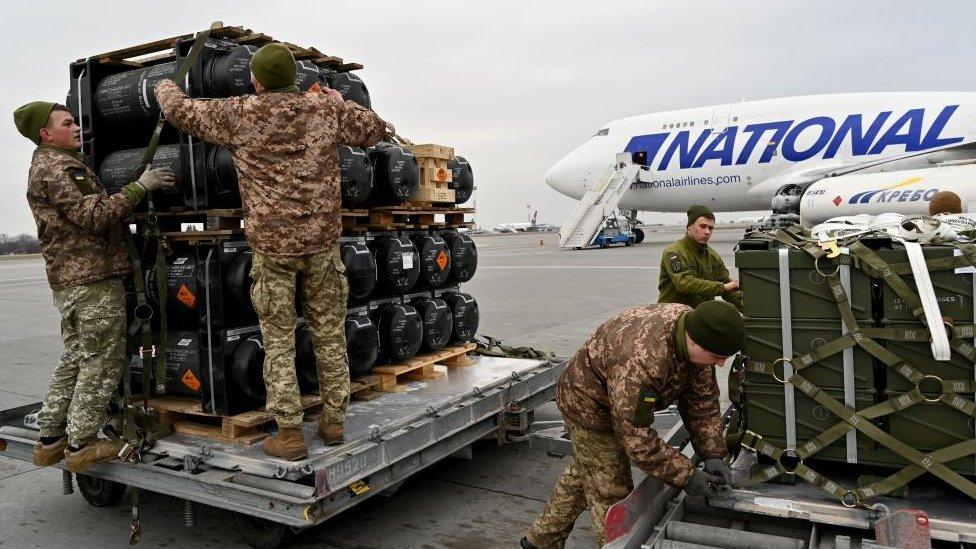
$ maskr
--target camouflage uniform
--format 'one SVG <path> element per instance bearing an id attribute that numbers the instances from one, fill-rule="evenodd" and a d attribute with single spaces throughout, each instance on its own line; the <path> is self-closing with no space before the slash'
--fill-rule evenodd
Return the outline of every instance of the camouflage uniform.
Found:
<path id="1" fill-rule="evenodd" d="M 299 93 L 268 93 L 212 100 L 188 99 L 173 81 L 164 80 L 156 85 L 156 96 L 168 122 L 210 143 L 225 146 L 231 151 L 238 175 L 244 213 L 244 229 L 254 252 L 252 299 L 259 317 L 266 348 L 265 379 L 268 391 L 267 407 L 281 427 L 300 427 L 301 409 L 294 363 L 295 297 L 297 274 L 302 274 L 304 317 L 312 329 L 319 373 L 320 391 L 325 403 L 324 417 L 343 423 L 349 388 L 343 322 L 347 289 L 337 243 L 341 231 L 339 145 L 366 147 L 376 144 L 384 135 L 385 122 L 374 113 L 350 101 L 341 102 L 328 96 Z"/>
<path id="2" fill-rule="evenodd" d="M 294 306 L 277 306 L 281 304 L 293 304 L 296 290 L 296 274 L 301 276 L 301 299 L 304 316 L 311 330 L 319 383 L 324 405 L 324 421 L 343 424 L 349 397 L 349 376 L 344 329 L 345 307 L 348 296 L 348 285 L 345 275 L 345 267 L 336 247 L 329 251 L 305 257 L 277 258 L 254 251 L 251 274 L 254 281 L 251 287 L 251 298 L 258 316 L 266 350 L 264 378 L 267 389 L 267 409 L 281 427 L 296 428 L 301 426 L 303 411 L 294 364 L 296 315 Z"/>
<path id="3" fill-rule="evenodd" d="M 125 329 L 124 296 L 121 278 L 130 271 L 123 241 L 122 222 L 130 216 L 137 201 L 121 193 L 108 196 L 98 179 L 75 152 L 43 146 L 35 150 L 29 175 L 27 198 L 36 222 L 48 279 L 54 293 L 54 301 L 61 314 L 61 329 L 64 348 L 39 416 L 41 437 L 61 436 L 67 432 L 71 444 L 79 445 L 94 439 L 104 420 L 105 406 L 117 386 L 124 361 L 124 337 Z"/>
<path id="4" fill-rule="evenodd" d="M 573 441 L 574 458 L 560 478 L 543 512 L 527 534 L 528 540 L 540 548 L 561 547 L 581 510 L 589 507 L 597 541 L 602 545 L 606 511 L 612 504 L 626 496 L 632 488 L 629 461 L 633 462 L 647 474 L 675 486 L 685 486 L 695 469 L 689 459 L 663 442 L 651 426 L 654 412 L 676 403 L 696 449 L 703 458 L 724 457 L 727 453 L 720 416 L 719 391 L 713 367 L 694 365 L 687 358 L 683 316 L 690 308 L 679 304 L 652 304 L 628 310 L 600 326 L 570 361 L 557 386 L 557 404 L 565 419 Z"/>
<path id="5" fill-rule="evenodd" d="M 662 255 L 659 283 L 659 296 L 658 303 L 680 303 L 693 307 L 705 301 L 720 296 L 742 311 L 742 298 L 741 291 L 726 292 L 723 285 L 731 280 L 729 272 L 719 254 L 706 244 L 699 244 L 686 234 L 683 238 L 667 246 Z"/>

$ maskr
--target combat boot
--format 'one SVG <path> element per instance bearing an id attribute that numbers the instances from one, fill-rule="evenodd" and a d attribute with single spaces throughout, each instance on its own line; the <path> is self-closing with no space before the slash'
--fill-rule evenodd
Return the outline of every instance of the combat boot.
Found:
<path id="1" fill-rule="evenodd" d="M 68 448 L 64 450 L 64 453 L 67 469 L 73 473 L 80 473 L 92 465 L 98 463 L 112 460 L 117 458 L 122 444 L 108 439 L 100 439 L 89 443 L 76 451 L 72 451 Z"/>
<path id="2" fill-rule="evenodd" d="M 52 466 L 64 459 L 65 455 L 65 450 L 68 445 L 67 437 L 63 437 L 50 444 L 45 444 L 39 441 L 34 445 L 33 450 L 32 461 L 34 465 L 42 467 Z"/>
<path id="3" fill-rule="evenodd" d="M 274 436 L 265 439 L 262 445 L 264 452 L 269 455 L 291 461 L 308 458 L 308 449 L 300 428 L 279 428 L 278 433 Z"/>
<path id="4" fill-rule="evenodd" d="M 327 446 L 340 445 L 344 443 L 343 424 L 339 423 L 326 422 L 325 420 L 321 420 L 318 424 L 317 431 L 320 437 L 323 438 Z"/>

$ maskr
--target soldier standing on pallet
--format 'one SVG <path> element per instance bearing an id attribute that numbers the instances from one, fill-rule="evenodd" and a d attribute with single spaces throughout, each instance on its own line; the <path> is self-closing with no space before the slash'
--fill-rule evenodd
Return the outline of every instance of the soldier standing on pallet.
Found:
<path id="1" fill-rule="evenodd" d="M 96 438 L 104 423 L 106 406 L 120 379 L 124 362 L 125 338 L 125 304 L 122 278 L 131 271 L 123 240 L 124 223 L 148 192 L 175 185 L 175 175 L 167 169 L 148 170 L 136 181 L 125 186 L 119 193 L 108 196 L 96 175 L 86 165 L 80 151 L 80 129 L 65 105 L 37 101 L 21 107 L 14 112 L 15 125 L 20 133 L 36 144 L 29 173 L 27 196 L 38 230 L 38 236 L 54 301 L 60 313 L 63 350 L 39 415 L 40 439 L 33 449 L 33 464 L 50 467 L 65 458 L 68 469 L 76 473 L 95 463 L 115 458 L 120 447 L 109 440 Z"/>
<path id="2" fill-rule="evenodd" d="M 263 441 L 265 453 L 292 461 L 307 457 L 308 451 L 301 430 L 303 411 L 295 368 L 296 284 L 300 274 L 303 315 L 312 331 L 324 415 L 316 430 L 328 445 L 341 444 L 349 390 L 344 324 L 348 287 L 337 243 L 341 232 L 339 145 L 370 147 L 384 138 L 386 124 L 379 116 L 330 90 L 321 95 L 301 93 L 295 84 L 296 66 L 292 52 L 284 44 L 272 43 L 258 49 L 251 61 L 252 82 L 258 94 L 215 100 L 189 99 L 172 80 L 162 80 L 154 91 L 168 122 L 203 140 L 230 148 L 238 174 L 247 240 L 253 249 L 251 298 L 259 319 L 266 352 L 263 374 L 267 390 L 267 410 L 275 419 L 279 429 L 277 435 Z"/>
<path id="3" fill-rule="evenodd" d="M 605 516 L 610 506 L 627 496 L 632 489 L 631 461 L 651 476 L 694 495 L 716 495 L 719 486 L 728 485 L 732 471 L 723 458 L 727 455 L 714 366 L 740 350 L 744 337 L 744 324 L 740 314 L 730 304 L 708 300 L 693 310 L 682 304 L 651 304 L 627 310 L 600 326 L 572 358 L 557 385 L 556 404 L 563 415 L 573 446 L 573 458 L 559 479 L 543 511 L 521 542 L 523 549 L 562 547 L 580 513 L 589 507 L 598 546 L 604 545 Z M 652 425 L 655 410 L 664 410 L 675 401 L 698 454 L 704 459 L 704 471 L 695 468 L 689 459 L 660 440 Z"/>
<path id="4" fill-rule="evenodd" d="M 742 310 L 742 298 L 738 280 L 732 279 L 720 255 L 708 245 L 715 226 L 715 216 L 706 206 L 696 205 L 688 209 L 687 216 L 686 235 L 665 248 L 661 262 L 659 284 L 659 303 L 682 303 L 693 307 L 707 300 L 711 300 L 719 296 Z"/>

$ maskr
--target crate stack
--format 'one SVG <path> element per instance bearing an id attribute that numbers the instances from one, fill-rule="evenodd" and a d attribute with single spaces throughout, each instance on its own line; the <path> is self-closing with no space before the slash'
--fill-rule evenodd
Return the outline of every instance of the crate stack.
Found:
<path id="1" fill-rule="evenodd" d="M 926 377 L 918 386 L 921 402 L 867 419 L 892 437 L 926 454 L 974 439 L 973 417 L 939 399 L 944 389 L 937 380 L 974 380 L 974 361 L 960 353 L 973 343 L 971 335 L 955 348 L 949 361 L 934 360 L 927 328 L 879 273 L 858 260 L 836 263 L 826 258 L 815 261 L 808 251 L 784 244 L 772 234 L 753 233 L 739 243 L 736 254 L 746 317 L 746 341 L 743 352 L 748 362 L 774 364 L 775 375 L 747 370 L 741 384 L 747 428 L 778 449 L 797 449 L 843 420 L 789 382 L 789 372 L 785 369 L 848 333 L 827 277 L 836 270 L 859 329 Z M 852 410 L 860 412 L 913 391 L 915 386 L 860 344 L 815 361 L 800 370 L 802 377 Z M 956 272 L 963 259 L 955 246 L 926 244 L 923 249 L 943 319 L 958 330 L 974 323 L 974 281 L 972 270 Z M 806 459 L 806 463 L 828 462 L 848 464 L 841 469 L 885 476 L 910 464 L 908 460 L 863 433 L 852 430 Z M 887 237 L 868 237 L 859 240 L 916 291 L 905 246 Z M 945 464 L 952 470 L 966 476 L 976 474 L 976 457 L 970 452 Z M 972 402 L 973 388 L 970 383 L 955 395 Z"/>
<path id="2" fill-rule="evenodd" d="M 459 286 L 471 279 L 477 267 L 477 248 L 464 230 L 473 224 L 465 218 L 475 210 L 459 206 L 470 198 L 474 183 L 470 164 L 447 146 L 411 144 L 399 137 L 396 143 L 381 143 L 368 150 L 339 147 L 343 204 L 340 248 L 350 287 L 346 329 L 354 395 L 367 398 L 377 390 L 398 390 L 405 379 L 431 379 L 442 375 L 433 364 L 465 365 L 478 324 L 478 303 Z M 135 237 L 145 283 L 153 310 L 154 335 L 167 331 L 167 371 L 164 394 L 154 396 L 155 407 L 183 417 L 223 417 L 215 437 L 254 443 L 257 431 L 269 418 L 260 411 L 265 397 L 262 374 L 263 347 L 255 313 L 249 297 L 251 253 L 242 228 L 242 214 L 236 174 L 230 152 L 165 125 L 153 162 L 154 167 L 170 167 L 177 175 L 178 187 L 154 195 L 155 217 L 163 234 L 167 295 L 160 296 L 155 265 L 157 240 L 143 236 L 149 216 L 145 209 L 135 215 Z M 82 129 L 83 154 L 111 194 L 129 182 L 160 111 L 151 90 L 160 79 L 172 77 L 188 53 L 194 37 L 185 35 L 88 57 L 71 64 L 68 104 Z M 251 93 L 249 61 L 255 51 L 274 38 L 240 27 L 222 27 L 214 30 L 183 86 L 191 97 L 226 97 Z M 364 67 L 312 49 L 288 44 L 298 62 L 298 85 L 305 91 L 328 87 L 370 109 L 369 91 L 354 71 Z M 310 333 L 301 320 L 296 331 L 296 367 L 307 408 L 314 408 L 319 401 Z M 136 357 L 141 342 L 137 333 L 128 343 L 135 389 L 143 375 Z M 134 316 L 134 284 L 129 278 L 129 319 Z M 160 327 L 158 309 L 165 301 L 167 325 Z"/>

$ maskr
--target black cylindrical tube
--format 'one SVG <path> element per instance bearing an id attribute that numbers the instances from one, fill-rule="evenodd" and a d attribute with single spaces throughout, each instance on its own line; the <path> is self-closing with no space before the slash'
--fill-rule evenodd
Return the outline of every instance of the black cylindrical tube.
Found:
<path id="1" fill-rule="evenodd" d="M 358 299 L 366 298 L 373 290 L 376 284 L 377 276 L 377 267 L 375 259 L 366 244 L 356 242 L 342 244 L 340 250 L 341 257 L 346 268 L 346 275 L 349 287 L 349 293 L 350 297 Z"/>
<path id="2" fill-rule="evenodd" d="M 415 286 L 420 276 L 420 263 L 417 257 L 418 253 L 416 248 L 409 238 L 385 235 L 377 238 L 374 242 L 378 281 L 382 287 L 395 293 L 404 293 Z"/>
<path id="3" fill-rule="evenodd" d="M 345 100 L 351 100 L 367 108 L 371 108 L 371 100 L 368 90 L 362 80 L 355 74 L 347 72 L 341 73 L 334 73 L 329 80 L 330 87 L 337 90 L 342 95 Z"/>
<path id="4" fill-rule="evenodd" d="M 412 152 L 400 146 L 387 143 L 382 143 L 368 150 L 368 154 L 373 164 L 374 176 L 373 183 L 374 187 L 372 196 L 370 200 L 370 204 L 398 204 L 413 198 L 419 189 L 420 179 L 419 165 L 416 158 Z"/>
<path id="5" fill-rule="evenodd" d="M 348 363 L 351 374 L 360 375 L 367 374 L 377 361 L 380 345 L 377 327 L 370 317 L 364 314 L 348 316 L 345 321 L 345 329 Z"/>
<path id="6" fill-rule="evenodd" d="M 386 362 L 400 362 L 416 355 L 422 343 L 423 333 L 423 323 L 416 309 L 408 304 L 388 304 L 380 308 L 378 326 L 380 338 L 380 360 Z"/>
<path id="7" fill-rule="evenodd" d="M 203 89 L 205 97 L 228 97 L 255 93 L 251 80 L 250 61 L 257 48 L 253 46 L 238 46 L 208 59 L 204 68 Z"/>
<path id="8" fill-rule="evenodd" d="M 261 335 L 254 335 L 238 344 L 229 360 L 227 373 L 229 377 L 228 381 L 238 393 L 254 401 L 261 401 L 265 399 L 266 391 L 263 375 L 263 366 L 265 351 Z"/>
<path id="9" fill-rule="evenodd" d="M 439 298 L 422 298 L 416 300 L 412 303 L 420 315 L 423 325 L 422 350 L 431 352 L 440 350 L 451 340 L 453 333 L 453 320 L 452 311 L 444 300 Z"/>
<path id="10" fill-rule="evenodd" d="M 451 273 L 451 255 L 449 247 L 443 238 L 434 234 L 417 234 L 410 238 L 418 250 L 418 254 L 420 266 L 420 275 L 417 287 L 428 288 L 437 288 L 443 285 Z"/>
<path id="11" fill-rule="evenodd" d="M 254 311 L 250 296 L 250 289 L 252 281 L 250 275 L 252 263 L 252 251 L 247 249 L 234 258 L 227 267 L 225 273 L 225 281 L 227 290 L 224 294 L 224 298 L 232 301 L 244 311 L 252 312 Z"/>
<path id="12" fill-rule="evenodd" d="M 363 149 L 340 145 L 339 154 L 342 200 L 343 206 L 354 207 L 364 204 L 369 198 L 373 188 L 373 166 L 366 153 Z"/>
<path id="13" fill-rule="evenodd" d="M 126 185 L 136 180 L 135 171 L 140 164 L 145 150 L 140 148 L 117 151 L 106 156 L 99 167 L 99 179 L 109 194 L 113 194 L 119 191 Z M 177 183 L 175 187 L 160 192 L 170 194 L 176 194 L 180 193 L 179 187 L 183 184 L 185 168 L 183 148 L 180 144 L 158 146 L 152 161 L 152 168 L 167 168 L 173 171 L 176 176 Z"/>
<path id="14" fill-rule="evenodd" d="M 474 189 L 473 174 L 471 167 L 468 161 L 462 157 L 454 157 L 448 163 L 448 167 L 452 172 L 452 180 L 448 186 L 455 191 L 455 204 L 461 204 L 466 202 L 470 199 Z"/>
<path id="15" fill-rule="evenodd" d="M 471 341 L 476 335 L 480 317 L 479 312 L 478 305 L 474 298 L 465 293 L 453 293 L 443 296 L 451 308 L 453 317 L 453 336 L 452 341 L 462 343 Z"/>
<path id="16" fill-rule="evenodd" d="M 117 123 L 137 123 L 149 121 L 158 118 L 159 108 L 153 89 L 158 81 L 174 77 L 177 71 L 176 62 L 172 61 L 145 68 L 110 75 L 101 80 L 96 87 L 94 94 L 94 108 L 104 119 Z"/>
<path id="17" fill-rule="evenodd" d="M 316 358 L 314 353 L 313 336 L 309 327 L 305 324 L 301 324 L 296 330 L 295 357 L 295 361 L 296 371 L 300 392 L 304 394 L 318 391 L 319 386 L 318 381 L 316 365 Z"/>
<path id="18" fill-rule="evenodd" d="M 455 231 L 446 231 L 441 233 L 449 248 L 451 255 L 451 271 L 448 281 L 462 282 L 466 282 L 472 279 L 477 269 L 478 259 L 478 252 L 474 241 L 469 235 Z"/>
<path id="19" fill-rule="evenodd" d="M 321 87 L 325 88 L 329 87 L 326 77 L 316 65 L 308 61 L 297 61 L 296 66 L 296 85 L 300 91 L 308 91 L 315 83 L 319 83 Z"/>

